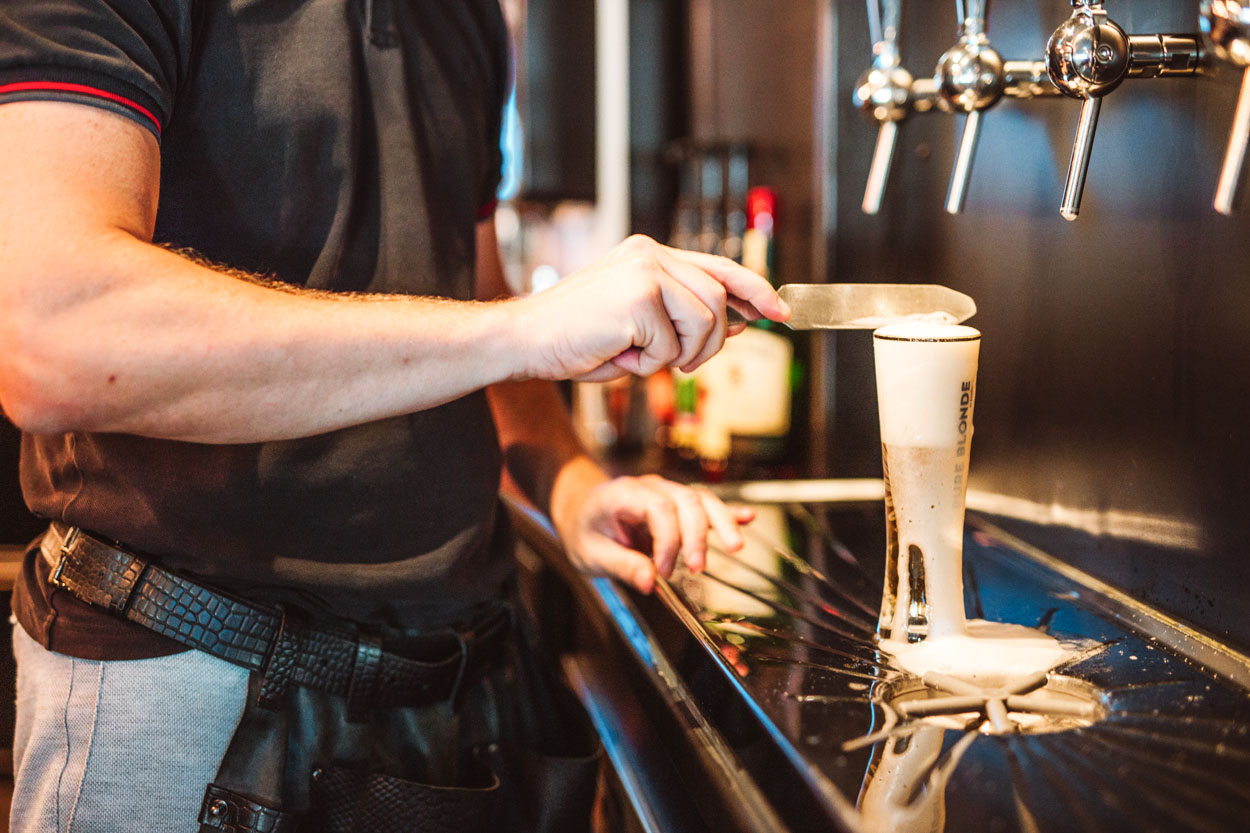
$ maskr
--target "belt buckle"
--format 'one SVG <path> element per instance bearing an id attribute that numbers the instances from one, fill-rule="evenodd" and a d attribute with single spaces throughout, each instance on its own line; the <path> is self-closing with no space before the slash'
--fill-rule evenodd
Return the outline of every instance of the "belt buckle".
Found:
<path id="1" fill-rule="evenodd" d="M 71 553 L 71 547 L 78 537 L 80 532 L 80 527 L 71 527 L 62 540 L 59 550 L 59 557 L 48 582 L 59 589 L 69 589 L 61 579 Z"/>
<path id="2" fill-rule="evenodd" d="M 100 540 L 76 527 L 70 527 L 61 545 L 59 560 L 49 578 L 50 585 L 69 593 L 87 604 L 108 609 L 120 616 L 126 616 L 132 594 L 144 577 L 149 564 L 132 554 Z"/>

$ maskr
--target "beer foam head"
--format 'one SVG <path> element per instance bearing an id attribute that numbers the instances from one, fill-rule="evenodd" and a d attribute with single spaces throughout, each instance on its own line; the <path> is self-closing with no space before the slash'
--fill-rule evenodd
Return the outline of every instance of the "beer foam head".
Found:
<path id="1" fill-rule="evenodd" d="M 972 417 L 980 339 L 979 331 L 968 326 L 921 322 L 907 322 L 888 325 L 874 331 L 874 352 L 882 441 L 893 446 L 950 447 L 968 443 L 972 433 Z"/>

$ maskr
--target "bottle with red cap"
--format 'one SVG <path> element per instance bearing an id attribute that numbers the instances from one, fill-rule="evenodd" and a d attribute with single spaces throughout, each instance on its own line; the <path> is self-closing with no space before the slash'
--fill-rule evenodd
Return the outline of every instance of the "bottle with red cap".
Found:
<path id="1" fill-rule="evenodd" d="M 771 476 L 786 464 L 793 451 L 791 438 L 796 358 L 799 352 L 790 331 L 764 319 L 728 342 L 720 354 L 710 361 L 705 378 L 732 438 L 729 465 L 729 477 Z M 741 245 L 741 263 L 775 283 L 775 225 L 778 197 L 773 187 L 752 187 L 744 193 L 745 225 Z"/>

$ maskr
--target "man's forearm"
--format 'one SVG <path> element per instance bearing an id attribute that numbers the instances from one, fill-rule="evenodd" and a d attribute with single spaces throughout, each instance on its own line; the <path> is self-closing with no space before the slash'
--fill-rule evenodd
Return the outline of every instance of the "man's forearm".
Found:
<path id="1" fill-rule="evenodd" d="M 670 249 L 636 236 L 547 291 L 522 299 L 486 304 L 414 298 L 334 297 L 273 289 L 205 267 L 151 243 L 159 198 L 160 156 L 155 137 L 123 116 L 75 103 L 31 101 L 0 105 L 0 258 L 0 405 L 24 430 L 122 432 L 189 441 L 237 443 L 294 438 L 431 407 L 502 380 L 577 378 L 599 380 L 671 366 L 691 369 L 719 350 L 727 333 L 726 304 L 745 306 L 781 321 L 787 313 L 767 281 L 726 259 Z"/>
<path id="2" fill-rule="evenodd" d="M 502 304 L 465 303 L 394 296 L 335 296 L 318 292 L 285 291 L 238 279 L 119 231 L 75 243 L 90 250 L 42 257 L 38 263 L 6 262 L 2 268 L 23 270 L 22 289 L 10 294 L 0 330 L 0 392 L 9 415 L 27 430 L 49 432 L 73 430 L 111 431 L 202 442 L 253 442 L 298 437 L 434 406 L 520 372 L 505 334 L 509 317 Z"/>
<path id="3" fill-rule="evenodd" d="M 576 436 L 571 420 L 554 383 L 531 380 L 492 385 L 487 392 L 499 433 L 507 470 L 514 483 L 535 506 L 552 517 L 560 516 L 559 505 L 563 496 L 585 491 L 607 480 L 607 476 L 591 459 Z"/>

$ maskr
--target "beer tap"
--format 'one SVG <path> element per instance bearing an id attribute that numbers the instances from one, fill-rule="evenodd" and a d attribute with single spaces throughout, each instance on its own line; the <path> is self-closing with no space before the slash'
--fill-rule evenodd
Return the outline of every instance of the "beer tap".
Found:
<path id="1" fill-rule="evenodd" d="M 963 112 L 967 115 L 946 199 L 946 212 L 957 215 L 963 208 L 974 155 L 979 138 L 983 111 L 994 105 L 1003 95 L 1005 82 L 1004 61 L 998 52 L 991 47 L 986 32 L 986 17 L 989 0 L 955 0 L 961 35 L 957 44 L 942 55 L 937 65 L 936 76 L 940 105 L 953 112 Z"/>
<path id="2" fill-rule="evenodd" d="M 1083 100 L 1061 206 L 1061 214 L 1065 219 L 1074 220 L 1078 214 L 1103 96 L 1115 89 L 1123 80 L 1128 64 L 1127 36 L 1117 24 L 1109 20 L 1101 2 L 1088 3 L 1084 0 L 1071 0 L 1075 11 L 1052 35 L 1047 46 L 1048 73 L 1055 84 L 1065 95 Z"/>
<path id="3" fill-rule="evenodd" d="M 901 0 L 868 0 L 868 13 L 874 57 L 871 68 L 858 79 L 853 94 L 853 101 L 869 120 L 878 124 L 879 129 L 862 206 L 864 213 L 874 215 L 879 212 L 897 140 L 899 123 L 913 109 L 928 109 L 932 103 L 932 92 L 917 97 L 917 90 L 911 74 L 902 67 L 898 41 L 898 32 L 901 13 Z"/>
<path id="4" fill-rule="evenodd" d="M 1238 66 L 1245 67 L 1238 103 L 1214 202 L 1215 209 L 1222 214 L 1231 215 L 1250 134 L 1250 3 L 1243 0 L 1204 0 L 1200 8 L 1200 23 L 1202 31 L 1209 36 L 1218 56 Z"/>
<path id="5" fill-rule="evenodd" d="M 1052 35 L 1047 46 L 1047 67 L 1050 78 L 1063 94 L 1083 101 L 1061 205 L 1061 214 L 1065 219 L 1074 220 L 1078 214 L 1103 96 L 1113 92 L 1126 77 L 1170 77 L 1196 74 L 1201 56 L 1199 39 L 1191 35 L 1126 35 L 1121 27 L 1109 19 L 1101 0 L 1071 0 L 1074 12 Z"/>

